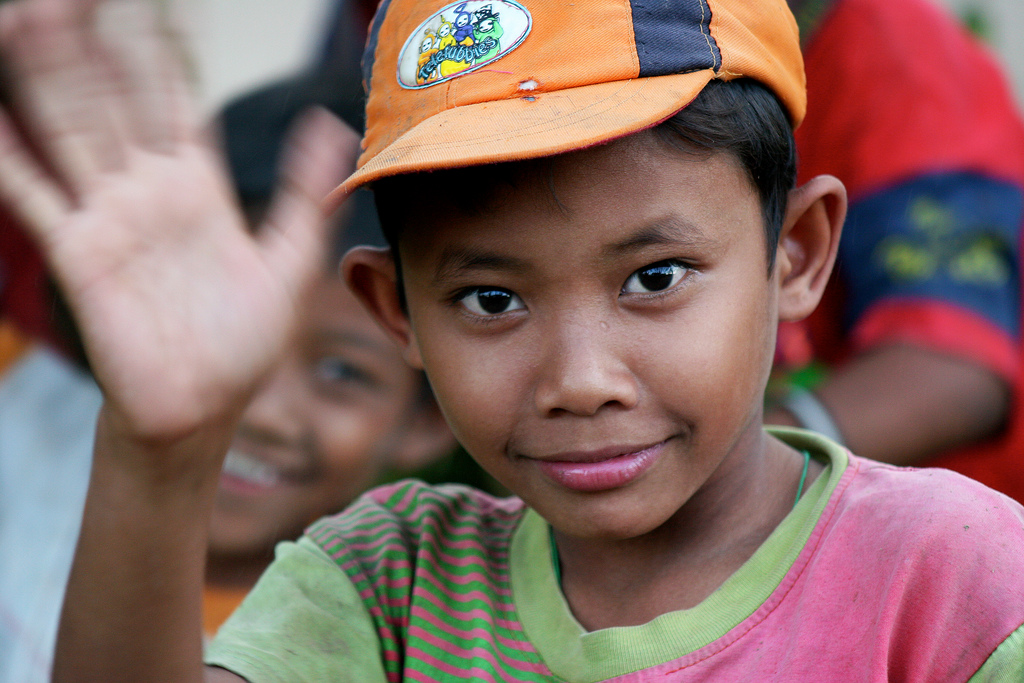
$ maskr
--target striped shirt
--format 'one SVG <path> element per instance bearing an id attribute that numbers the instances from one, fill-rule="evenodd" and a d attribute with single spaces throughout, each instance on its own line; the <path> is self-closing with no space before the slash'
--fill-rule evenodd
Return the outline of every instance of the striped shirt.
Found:
<path id="1" fill-rule="evenodd" d="M 346 572 L 367 607 L 379 636 L 388 682 L 397 683 L 406 675 L 412 680 L 448 680 L 467 677 L 483 680 L 547 681 L 551 674 L 526 636 L 512 600 L 508 542 L 526 510 L 518 499 L 497 500 L 471 488 L 451 485 L 432 488 L 417 482 L 407 482 L 377 490 L 354 504 L 350 514 L 320 521 L 307 534 Z M 416 581 L 416 567 L 431 567 Z"/>

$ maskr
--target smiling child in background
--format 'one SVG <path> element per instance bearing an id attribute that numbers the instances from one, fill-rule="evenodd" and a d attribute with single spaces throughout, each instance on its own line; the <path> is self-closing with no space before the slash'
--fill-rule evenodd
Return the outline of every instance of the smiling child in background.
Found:
<path id="1" fill-rule="evenodd" d="M 433 400 L 423 374 L 406 365 L 399 350 L 358 303 L 336 271 L 338 254 L 355 244 L 383 243 L 371 197 L 365 192 L 334 220 L 332 252 L 318 273 L 295 336 L 246 409 L 221 476 L 211 518 L 207 572 L 202 608 L 205 633 L 210 637 L 237 606 L 272 559 L 276 542 L 297 538 L 307 525 L 323 515 L 340 511 L 366 489 L 396 472 L 409 473 L 451 451 L 455 443 Z M 49 679 L 61 601 L 82 516 L 96 419 L 102 398 L 90 377 L 69 364 L 47 345 L 31 341 L 18 327 L 0 318 L 0 498 L 3 502 L 0 529 L 0 683 L 40 683 Z M 347 101 L 343 79 L 316 71 L 265 88 L 230 104 L 220 118 L 234 188 L 253 226 L 265 211 L 275 181 L 279 151 L 291 120 L 312 102 L 328 102 L 348 118 L 360 121 L 338 101 Z M 322 96 L 327 81 L 332 83 L 331 98 Z M 351 101 L 362 101 L 358 90 Z"/>
<path id="2" fill-rule="evenodd" d="M 278 541 L 298 538 L 306 526 L 325 514 L 341 510 L 387 473 L 419 470 L 453 449 L 455 442 L 436 406 L 423 373 L 407 366 L 399 350 L 354 297 L 335 268 L 340 254 L 355 244 L 380 245 L 384 244 L 372 198 L 364 191 L 342 210 L 332 249 L 310 291 L 294 341 L 246 408 L 226 459 L 212 510 L 204 610 L 204 631 L 211 636 L 247 593 L 273 557 L 273 547 Z M 220 121 L 237 192 L 250 225 L 259 225 L 271 201 L 279 156 L 287 130 L 297 113 L 322 100 L 330 85 L 329 77 L 315 72 L 264 88 L 227 105 Z M 343 82 L 327 99 L 348 118 L 356 117 L 340 103 L 347 101 Z M 362 100 L 357 92 L 351 99 L 356 103 Z"/>

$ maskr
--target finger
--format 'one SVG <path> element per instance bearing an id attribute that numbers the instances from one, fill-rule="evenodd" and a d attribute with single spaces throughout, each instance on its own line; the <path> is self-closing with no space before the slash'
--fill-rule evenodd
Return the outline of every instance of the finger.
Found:
<path id="1" fill-rule="evenodd" d="M 98 18 L 103 46 L 122 82 L 125 101 L 126 123 L 133 142 L 153 151 L 168 152 L 178 143 L 193 139 L 196 133 L 196 118 L 191 95 L 180 59 L 170 44 L 170 32 L 150 3 L 133 0 L 121 0 L 108 3 Z"/>
<path id="2" fill-rule="evenodd" d="M 185 39 L 179 32 L 166 21 L 159 26 L 163 36 L 163 47 L 166 57 L 161 64 L 166 73 L 170 100 L 168 108 L 173 114 L 171 121 L 174 137 L 177 142 L 201 141 L 212 147 L 212 141 L 206 137 L 206 118 L 200 110 L 192 81 L 187 74 L 187 66 Z"/>
<path id="3" fill-rule="evenodd" d="M 327 230 L 327 223 L 321 207 L 321 200 L 352 170 L 358 147 L 359 136 L 350 128 L 325 110 L 315 109 L 303 117 L 295 129 L 283 155 L 284 160 L 280 186 L 260 235 L 269 259 L 281 277 L 297 289 L 303 286 L 323 263 Z"/>
<path id="4" fill-rule="evenodd" d="M 106 126 L 102 125 L 110 108 L 99 96 L 101 92 L 97 71 L 90 61 L 85 36 L 91 17 L 82 10 L 82 3 L 37 0 L 11 4 L 9 16 L 4 23 L 3 47 L 13 78 L 14 92 L 21 119 L 50 164 L 70 186 L 77 180 L 114 165 L 113 146 L 104 137 Z"/>
<path id="5" fill-rule="evenodd" d="M 123 149 L 118 143 L 117 113 L 123 109 L 119 94 L 120 86 L 98 49 L 92 15 L 84 11 L 85 2 L 59 2 L 55 0 L 35 0 L 11 6 L 10 16 L 5 19 L 3 48 L 11 69 L 17 103 L 29 129 L 51 164 L 69 187 L 79 191 L 94 182 L 100 172 L 121 167 L 124 159 Z"/>
<path id="6" fill-rule="evenodd" d="M 51 243 L 56 228 L 70 209 L 70 203 L 61 189 L 37 162 L 27 149 L 9 117 L 0 110 L 0 199 L 14 211 L 28 229 L 42 242 Z"/>

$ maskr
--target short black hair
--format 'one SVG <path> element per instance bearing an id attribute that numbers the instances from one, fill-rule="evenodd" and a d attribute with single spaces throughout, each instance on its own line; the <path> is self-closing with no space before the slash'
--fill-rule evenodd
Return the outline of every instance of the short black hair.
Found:
<path id="1" fill-rule="evenodd" d="M 281 157 L 288 135 L 298 119 L 313 106 L 326 108 L 355 130 L 362 131 L 364 102 L 357 67 L 340 63 L 330 68 L 315 69 L 277 81 L 237 97 L 225 106 L 219 116 L 224 152 L 237 197 L 252 228 L 263 222 L 277 189 Z M 386 244 L 381 232 L 372 196 L 368 190 L 361 189 L 350 197 L 343 208 L 333 218 L 329 257 L 324 263 L 329 272 L 335 272 L 339 261 L 346 251 L 356 245 L 382 246 Z"/>
<path id="2" fill-rule="evenodd" d="M 789 192 L 795 187 L 797 171 L 796 147 L 792 129 L 785 109 L 778 99 L 767 87 L 751 79 L 740 79 L 732 81 L 712 80 L 691 104 L 653 129 L 671 143 L 682 141 L 685 151 L 708 154 L 723 151 L 731 154 L 740 161 L 761 202 L 769 269 L 773 267 L 780 234 L 786 212 Z"/>
<path id="3" fill-rule="evenodd" d="M 731 153 L 741 164 L 760 199 L 766 240 L 769 274 L 774 264 L 776 250 L 787 206 L 788 195 L 796 180 L 796 146 L 786 109 L 767 87 L 749 78 L 730 81 L 712 80 L 693 102 L 653 129 L 656 135 L 686 154 L 709 155 L 719 152 Z M 461 210 L 471 215 L 484 211 L 497 185 L 514 185 L 523 175 L 547 171 L 550 177 L 551 157 L 473 167 L 396 176 L 376 181 L 373 187 L 382 229 L 397 261 L 397 247 L 407 208 L 421 204 L 420 198 L 447 196 Z M 460 192 L 452 194 L 446 189 L 459 186 Z"/>

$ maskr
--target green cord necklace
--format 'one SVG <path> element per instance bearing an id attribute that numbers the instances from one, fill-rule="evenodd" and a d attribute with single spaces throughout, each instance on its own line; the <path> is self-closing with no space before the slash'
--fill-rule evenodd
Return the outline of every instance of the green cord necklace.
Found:
<path id="1" fill-rule="evenodd" d="M 556 583 L 560 590 L 562 584 L 561 571 L 557 548 L 554 536 L 553 527 L 549 527 L 549 535 L 553 566 Z"/>
<path id="2" fill-rule="evenodd" d="M 794 508 L 799 501 L 801 497 L 809 467 L 810 456 L 808 451 L 804 450 L 803 452 L 804 456 L 804 460 L 803 467 L 794 503 Z"/>

